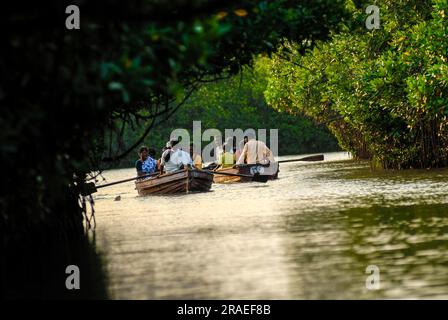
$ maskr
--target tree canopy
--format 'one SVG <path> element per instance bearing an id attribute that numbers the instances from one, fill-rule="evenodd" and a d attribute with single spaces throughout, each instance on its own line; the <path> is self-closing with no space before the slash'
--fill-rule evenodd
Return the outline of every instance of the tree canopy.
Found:
<path id="1" fill-rule="evenodd" d="M 91 1 L 54 1 L 22 4 L 19 0 L 1 10 L 5 45 L 0 62 L 0 96 L 1 110 L 0 157 L 2 166 L 10 171 L 2 180 L 2 192 L 0 204 L 0 221 L 3 245 L 35 233 L 37 238 L 82 234 L 82 212 L 78 203 L 79 187 L 91 171 L 99 168 L 101 160 L 112 161 L 119 160 L 134 150 L 132 144 L 124 154 L 101 158 L 105 148 L 104 132 L 119 120 L 128 125 L 140 125 L 144 121 L 151 121 L 147 131 L 158 122 L 166 121 L 202 83 L 237 74 L 244 65 L 250 65 L 254 54 L 264 53 L 271 54 L 286 38 L 299 43 L 302 50 L 325 38 L 346 17 L 345 2 L 338 0 L 212 1 L 198 0 L 186 2 L 182 0 L 121 2 L 117 0 Z M 81 13 L 81 29 L 68 31 L 65 26 L 65 9 L 68 4 L 78 5 Z"/>
<path id="2" fill-rule="evenodd" d="M 268 105 L 264 96 L 268 80 L 267 66 L 269 65 L 269 57 L 256 57 L 252 67 L 244 67 L 242 72 L 232 77 L 204 84 L 196 90 L 179 110 L 162 124 L 154 127 L 142 143 L 156 150 L 156 155 L 160 156 L 160 150 L 166 143 L 174 129 L 180 128 L 189 130 L 191 138 L 193 134 L 192 127 L 194 121 L 201 121 L 202 131 L 212 128 L 216 128 L 224 134 L 226 129 L 278 129 L 278 149 L 279 155 L 292 154 L 299 154 L 338 150 L 337 142 L 324 125 L 319 125 L 302 114 L 290 114 L 275 110 Z M 151 121 L 143 122 L 143 126 L 132 128 L 128 126 L 122 131 L 123 122 L 118 120 L 114 129 L 107 136 L 106 144 L 111 146 L 112 150 L 105 150 L 105 154 L 119 154 L 140 137 L 149 125 Z M 133 166 L 136 158 L 136 153 L 132 152 L 121 160 L 119 165 L 125 167 Z M 203 146 L 211 142 L 212 141 L 204 141 Z"/>
<path id="3" fill-rule="evenodd" d="M 319 43 L 303 55 L 295 42 L 291 42 L 270 61 L 270 77 L 266 95 L 268 102 L 279 110 L 291 112 L 300 110 L 329 127 L 339 140 L 341 146 L 359 157 L 371 159 L 385 168 L 424 168 L 448 166 L 448 90 L 447 55 L 447 20 L 448 4 L 445 0 L 423 1 L 405 0 L 395 1 L 377 1 L 381 14 L 381 29 L 369 32 L 361 22 L 346 25 L 345 31 L 333 35 L 331 41 Z M 367 3 L 357 2 L 350 7 L 353 17 L 350 21 L 358 21 Z"/>

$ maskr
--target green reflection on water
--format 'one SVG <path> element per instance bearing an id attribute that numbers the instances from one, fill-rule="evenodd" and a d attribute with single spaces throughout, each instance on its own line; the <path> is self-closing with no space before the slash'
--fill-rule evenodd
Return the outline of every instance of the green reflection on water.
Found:
<path id="1" fill-rule="evenodd" d="M 116 185 L 97 194 L 98 242 L 108 259 L 111 292 L 118 298 L 153 299 L 173 298 L 216 299 L 337 299 L 398 298 L 448 298 L 448 217 L 447 212 L 448 170 L 372 171 L 366 162 L 344 161 L 340 154 L 329 154 L 327 162 L 312 164 L 295 163 L 281 166 L 280 179 L 261 186 L 257 184 L 215 185 L 210 193 L 171 197 L 137 197 L 132 185 Z M 381 282 L 380 290 L 374 291 L 366 289 L 366 269 L 371 264 L 380 268 Z M 130 169 L 107 171 L 110 181 L 123 179 L 134 172 Z M 113 201 L 117 195 L 121 195 L 121 202 Z"/>
<path id="2" fill-rule="evenodd" d="M 295 236 L 290 242 L 289 254 L 294 257 L 296 277 L 300 279 L 293 291 L 296 298 L 342 298 L 353 299 L 376 298 L 422 298 L 427 297 L 448 298 L 448 223 L 447 206 L 443 204 L 425 204 L 406 206 L 375 206 L 363 208 L 350 208 L 337 213 L 327 212 L 290 216 L 286 221 L 286 230 Z M 380 268 L 381 283 L 380 290 L 367 290 L 365 283 L 367 277 L 366 268 L 370 265 L 376 265 Z"/>

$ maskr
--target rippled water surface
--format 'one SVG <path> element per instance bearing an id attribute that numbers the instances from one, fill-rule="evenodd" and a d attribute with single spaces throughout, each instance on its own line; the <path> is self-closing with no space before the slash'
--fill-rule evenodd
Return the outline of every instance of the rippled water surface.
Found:
<path id="1" fill-rule="evenodd" d="M 138 197 L 132 182 L 102 189 L 95 195 L 97 214 L 96 244 L 104 256 L 109 279 L 109 290 L 112 297 L 119 299 L 287 299 L 448 298 L 448 170 L 390 172 L 392 171 L 372 171 L 367 163 L 351 161 L 346 153 L 330 153 L 322 163 L 291 163 L 281 165 L 279 179 L 266 184 L 256 183 L 224 185 L 213 185 L 211 192 L 176 196 Z M 380 290 L 366 290 L 366 267 L 375 264 L 380 270 Z M 109 182 L 134 176 L 134 169 L 110 170 L 104 174 Z M 113 201 L 117 195 L 121 195 L 121 201 Z"/>

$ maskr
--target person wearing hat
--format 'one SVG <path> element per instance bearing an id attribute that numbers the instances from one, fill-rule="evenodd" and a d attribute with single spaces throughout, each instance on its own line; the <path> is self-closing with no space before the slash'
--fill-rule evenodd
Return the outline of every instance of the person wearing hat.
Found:
<path id="1" fill-rule="evenodd" d="M 167 144 L 167 150 L 164 151 L 161 158 L 161 167 L 163 171 L 167 173 L 171 173 L 182 169 L 188 166 L 192 166 L 193 164 L 192 160 L 189 154 L 181 149 L 178 144 L 180 142 L 176 139 L 171 139 Z"/>

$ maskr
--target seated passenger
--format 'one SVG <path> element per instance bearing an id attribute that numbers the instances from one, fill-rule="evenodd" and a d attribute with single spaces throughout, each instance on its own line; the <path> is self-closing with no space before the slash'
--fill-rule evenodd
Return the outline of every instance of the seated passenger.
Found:
<path id="1" fill-rule="evenodd" d="M 242 151 L 244 148 L 244 147 L 248 141 L 248 137 L 246 136 L 243 137 L 245 138 L 241 141 L 239 143 L 237 150 L 234 152 L 236 161 L 238 161 L 241 155 Z"/>
<path id="2" fill-rule="evenodd" d="M 193 166 L 197 169 L 201 170 L 202 168 L 202 158 L 200 154 L 198 153 L 196 153 L 195 147 L 193 143 L 191 143 L 190 146 L 190 155 L 192 159 L 193 163 Z"/>
<path id="3" fill-rule="evenodd" d="M 223 145 L 223 151 L 218 160 L 218 164 L 221 165 L 222 168 L 228 168 L 233 166 L 235 162 L 235 155 L 227 150 L 229 148 L 227 144 Z"/>
<path id="4" fill-rule="evenodd" d="M 193 163 L 189 153 L 186 152 L 179 148 L 178 143 L 180 142 L 176 139 L 171 139 L 168 144 L 171 148 L 166 150 L 162 155 L 161 160 L 161 166 L 166 173 L 171 173 L 185 168 L 188 166 L 192 167 Z"/>
<path id="5" fill-rule="evenodd" d="M 163 170 L 161 163 L 161 159 L 163 158 L 159 158 L 157 161 L 157 171 L 162 172 Z M 164 152 L 168 149 L 169 149 L 171 148 L 167 148 L 166 146 L 162 148 L 162 156 Z"/>
<path id="6" fill-rule="evenodd" d="M 144 146 L 142 146 L 139 150 L 139 155 L 140 159 L 137 160 L 135 164 L 136 169 L 137 173 L 138 176 L 142 176 L 150 174 L 155 172 L 157 164 L 155 160 L 149 155 L 149 151 L 148 147 Z M 154 155 L 155 151 L 151 150 L 154 157 Z"/>

